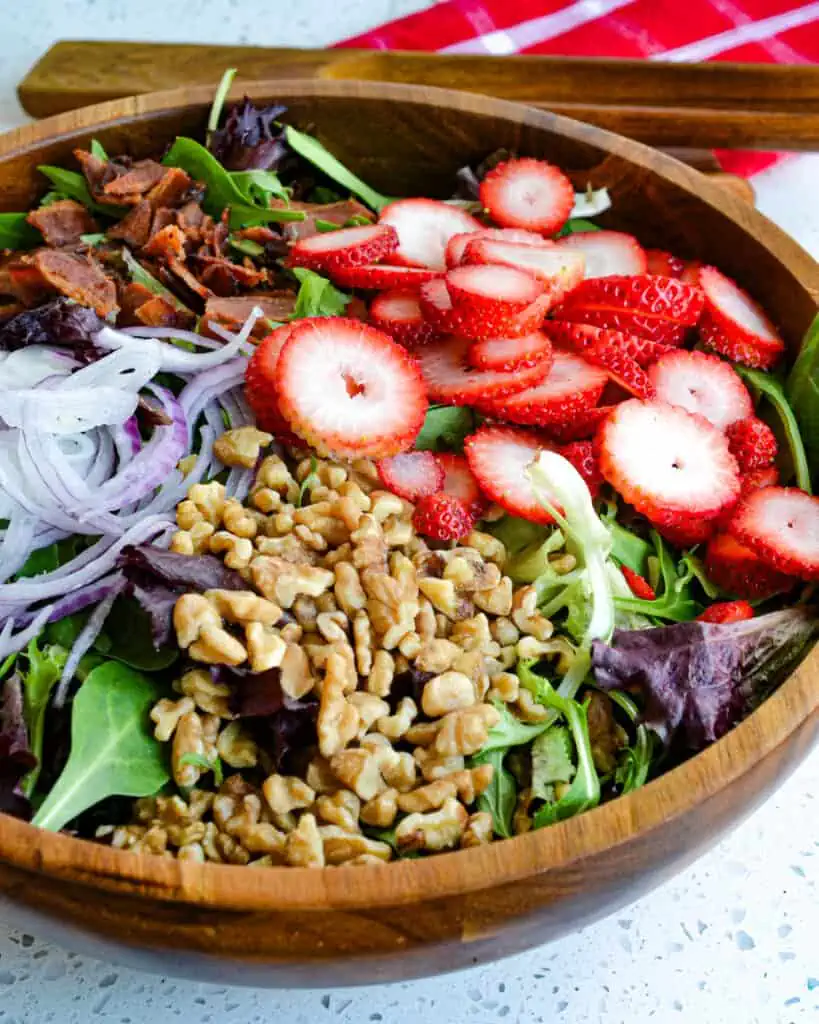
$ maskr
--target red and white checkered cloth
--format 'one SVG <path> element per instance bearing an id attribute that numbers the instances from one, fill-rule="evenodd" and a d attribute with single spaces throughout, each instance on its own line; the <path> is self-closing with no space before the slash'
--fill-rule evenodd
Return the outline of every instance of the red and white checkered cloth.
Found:
<path id="1" fill-rule="evenodd" d="M 387 24 L 339 44 L 348 47 L 502 55 L 519 53 L 692 61 L 720 60 L 760 63 L 814 63 L 819 61 L 819 1 L 799 4 L 788 0 L 446 0 L 424 11 Z M 726 170 L 748 175 L 776 161 L 778 154 L 721 151 L 717 154 Z"/>

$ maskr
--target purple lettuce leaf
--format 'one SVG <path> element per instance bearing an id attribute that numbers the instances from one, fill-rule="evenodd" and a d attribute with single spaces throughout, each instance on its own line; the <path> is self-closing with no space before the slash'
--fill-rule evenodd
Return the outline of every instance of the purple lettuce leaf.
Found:
<path id="1" fill-rule="evenodd" d="M 816 631 L 817 619 L 803 607 L 775 612 L 732 624 L 714 624 L 692 621 L 644 630 L 616 630 L 610 645 L 595 640 L 592 650 L 592 667 L 597 685 L 605 690 L 638 688 L 645 695 L 645 710 L 641 720 L 667 744 L 679 733 L 682 743 L 694 752 L 719 738 L 771 692 L 795 663 Z"/>
<path id="2" fill-rule="evenodd" d="M 22 312 L 0 324 L 0 350 L 12 351 L 32 345 L 53 345 L 64 346 L 75 350 L 83 357 L 93 356 L 96 352 L 91 339 L 106 325 L 94 311 L 64 298 L 58 298 L 36 308 Z"/>
<path id="3" fill-rule="evenodd" d="M 208 148 L 227 170 L 276 170 L 292 153 L 285 140 L 283 129 L 276 122 L 287 108 L 278 104 L 258 109 L 249 98 L 245 97 L 242 103 L 234 106 L 228 116 L 223 128 L 213 132 Z"/>
<path id="4" fill-rule="evenodd" d="M 37 758 L 30 748 L 28 733 L 23 714 L 22 679 L 16 672 L 6 679 L 0 694 L 0 811 L 27 820 L 31 817 L 31 805 L 20 789 L 19 784 L 22 778 L 37 765 Z"/>

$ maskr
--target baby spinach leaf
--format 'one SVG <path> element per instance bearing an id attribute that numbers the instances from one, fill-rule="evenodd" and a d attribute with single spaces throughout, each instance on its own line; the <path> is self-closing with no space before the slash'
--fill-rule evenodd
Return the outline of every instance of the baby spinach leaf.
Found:
<path id="1" fill-rule="evenodd" d="M 79 814 L 111 795 L 138 797 L 155 794 L 170 778 L 163 748 L 154 738 L 149 727 L 149 711 L 162 694 L 160 686 L 149 677 L 117 662 L 107 661 L 90 671 L 73 700 L 71 726 L 71 749 L 65 768 L 35 815 L 34 824 L 57 832 Z"/>
<path id="2" fill-rule="evenodd" d="M 513 775 L 503 766 L 508 749 L 494 749 L 479 754 L 472 758 L 471 765 L 491 764 L 493 768 L 493 776 L 490 784 L 477 800 L 478 811 L 491 813 L 495 834 L 502 838 L 512 838 L 512 820 L 517 798 L 517 786 Z"/>
<path id="3" fill-rule="evenodd" d="M 433 405 L 428 410 L 421 430 L 414 445 L 417 450 L 446 451 L 450 450 L 462 451 L 464 438 L 476 429 L 477 423 L 477 415 L 471 408 L 454 406 Z"/>
<path id="4" fill-rule="evenodd" d="M 37 169 L 47 178 L 64 197 L 71 198 L 83 204 L 88 209 L 96 213 L 116 219 L 122 218 L 128 211 L 127 207 L 99 203 L 92 197 L 84 176 L 80 173 L 49 165 L 39 165 Z"/>
<path id="5" fill-rule="evenodd" d="M 46 712 L 52 690 L 60 678 L 67 656 L 67 650 L 59 646 L 44 646 L 41 651 L 36 639 L 32 639 L 26 651 L 27 669 L 21 673 L 23 689 L 23 713 L 28 731 L 30 747 L 37 759 L 37 764 L 22 781 L 22 791 L 27 797 L 31 797 L 36 785 L 41 769 Z"/>
<path id="6" fill-rule="evenodd" d="M 819 315 L 816 315 L 802 342 L 799 354 L 785 383 L 785 396 L 790 405 L 801 430 L 807 450 L 807 458 L 814 473 L 819 472 Z"/>
<path id="7" fill-rule="evenodd" d="M 323 317 L 342 316 L 352 297 L 335 288 L 329 280 L 311 270 L 304 268 L 294 268 L 292 272 L 299 282 L 300 286 L 291 320 L 309 317 Z"/>
<path id="8" fill-rule="evenodd" d="M 0 249 L 21 250 L 27 250 L 43 244 L 42 234 L 26 221 L 27 213 L 1 213 L 0 218 Z"/>
<path id="9" fill-rule="evenodd" d="M 557 233 L 556 237 L 563 237 L 570 234 L 601 230 L 600 226 L 589 220 L 582 218 L 573 218 L 566 222 L 559 232 Z"/>
<path id="10" fill-rule="evenodd" d="M 98 159 L 107 162 L 109 159 L 107 152 L 101 143 L 95 138 L 91 140 L 89 149 L 92 155 Z"/>
<path id="11" fill-rule="evenodd" d="M 268 208 L 271 196 L 289 202 L 290 194 L 288 190 L 280 181 L 277 175 L 273 171 L 251 169 L 253 170 L 228 172 L 236 186 L 250 204 Z"/>
<path id="12" fill-rule="evenodd" d="M 336 158 L 315 138 L 287 125 L 285 129 L 285 140 L 297 154 L 322 171 L 330 178 L 347 189 L 378 213 L 393 200 L 382 195 L 367 185 Z"/>
<path id="13" fill-rule="evenodd" d="M 109 658 L 119 660 L 132 668 L 147 672 L 156 672 L 167 668 L 178 660 L 179 652 L 176 646 L 171 644 L 154 648 L 151 618 L 133 598 L 120 597 L 114 604 L 106 620 L 104 630 L 95 643 L 95 648 Z"/>
<path id="14" fill-rule="evenodd" d="M 770 401 L 780 421 L 788 444 L 797 486 L 811 495 L 811 476 L 799 423 L 789 402 L 782 384 L 773 376 L 758 370 L 734 364 L 734 368 L 743 379 Z M 804 436 L 810 444 L 816 445 L 816 431 L 819 427 L 819 406 L 812 409 L 811 403 L 803 397 L 799 403 L 805 413 Z M 796 396 L 807 396 L 814 385 L 812 381 L 812 371 L 803 367 L 801 374 L 804 378 L 804 383 L 794 389 Z M 819 337 L 819 326 L 815 334 Z M 790 390 L 790 378 L 787 386 Z M 806 359 L 812 358 L 808 353 Z"/>

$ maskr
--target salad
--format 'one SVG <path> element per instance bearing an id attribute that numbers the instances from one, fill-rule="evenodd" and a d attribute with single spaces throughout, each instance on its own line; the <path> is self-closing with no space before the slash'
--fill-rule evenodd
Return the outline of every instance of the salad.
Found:
<path id="1" fill-rule="evenodd" d="M 246 99 L 221 117 L 232 72 L 219 87 L 204 141 L 179 137 L 157 160 L 108 155 L 98 141 L 75 153 L 79 169 L 40 167 L 50 186 L 36 209 L 0 215 L 0 739 L 0 811 L 133 852 L 242 865 L 367 865 L 483 844 L 548 826 L 634 790 L 716 740 L 766 698 L 809 648 L 816 630 L 814 581 L 819 580 L 819 499 L 812 497 L 819 331 L 814 327 L 790 371 L 779 332 L 754 299 L 717 268 L 678 258 L 595 222 L 618 202 L 542 160 L 503 152 L 453 174 L 453 198 L 389 198 L 370 188 L 276 106 L 259 109 Z"/>

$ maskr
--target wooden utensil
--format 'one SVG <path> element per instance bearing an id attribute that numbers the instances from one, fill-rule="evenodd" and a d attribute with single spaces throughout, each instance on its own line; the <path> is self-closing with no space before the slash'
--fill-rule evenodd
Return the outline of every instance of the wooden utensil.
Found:
<path id="1" fill-rule="evenodd" d="M 577 817 L 508 841 L 418 860 L 346 869 L 247 868 L 139 855 L 49 832 L 0 814 L 0 887 L 5 915 L 80 949 L 170 974 L 260 985 L 323 985 L 413 978 L 509 955 L 566 933 L 631 901 L 686 865 L 747 815 L 804 758 L 819 730 L 819 652 L 817 648 L 790 678 L 744 722 L 704 752 L 632 794 Z M 244 87 L 255 102 L 284 101 L 294 124 L 310 125 L 333 152 L 373 186 L 391 194 L 448 195 L 454 169 L 500 146 L 557 162 L 578 182 L 608 185 L 614 200 L 602 223 L 636 233 L 646 245 L 663 245 L 683 257 L 714 262 L 753 293 L 780 327 L 793 357 L 819 301 L 819 267 L 798 245 L 753 209 L 689 168 L 630 140 L 561 117 L 482 96 L 398 85 L 324 81 L 273 81 Z M 73 148 L 97 137 L 110 153 L 128 149 L 137 157 L 159 152 L 176 134 L 203 136 L 213 90 L 208 86 L 108 103 L 20 129 L 0 139 L 0 207 L 22 210 L 43 190 L 37 164 L 66 164 Z"/>

